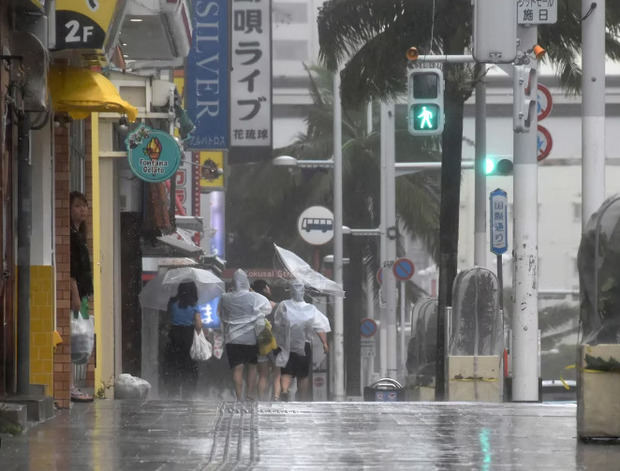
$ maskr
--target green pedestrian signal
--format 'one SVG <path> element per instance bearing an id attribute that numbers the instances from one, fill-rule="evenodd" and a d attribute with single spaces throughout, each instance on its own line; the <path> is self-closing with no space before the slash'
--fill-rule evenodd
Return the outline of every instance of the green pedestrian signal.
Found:
<path id="1" fill-rule="evenodd" d="M 409 71 L 408 80 L 408 130 L 411 135 L 437 135 L 442 133 L 444 125 L 443 105 L 444 83 L 443 75 L 441 69 L 414 69 Z"/>
<path id="2" fill-rule="evenodd" d="M 424 104 L 416 104 L 411 109 L 412 115 L 409 119 L 413 121 L 413 128 L 418 131 L 431 130 L 435 130 L 438 128 L 439 120 L 439 107 L 435 104 L 426 103 Z"/>

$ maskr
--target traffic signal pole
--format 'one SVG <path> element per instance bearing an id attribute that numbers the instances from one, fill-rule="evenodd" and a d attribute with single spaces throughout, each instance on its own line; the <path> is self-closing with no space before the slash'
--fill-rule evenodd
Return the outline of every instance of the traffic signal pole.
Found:
<path id="1" fill-rule="evenodd" d="M 475 109 L 476 113 L 475 120 L 475 192 L 474 233 L 474 265 L 481 267 L 486 267 L 488 249 L 486 233 L 486 207 L 487 203 L 485 166 L 486 160 L 486 87 L 485 78 L 486 66 L 483 64 L 477 64 L 475 70 L 477 82 L 475 88 Z"/>
<path id="2" fill-rule="evenodd" d="M 512 401 L 538 401 L 539 354 L 538 335 L 538 249 L 537 242 L 538 220 L 537 129 L 537 118 L 535 110 L 529 118 L 529 130 L 514 133 L 514 195 L 513 199 L 514 217 L 514 286 L 512 332 Z M 524 52 L 537 44 L 537 26 L 518 26 L 520 56 L 522 60 L 529 60 L 529 66 L 536 70 L 536 60 Z M 537 74 L 532 72 L 529 87 L 535 92 L 537 88 Z M 518 96 L 517 84 L 515 81 L 514 96 Z"/>
<path id="3" fill-rule="evenodd" d="M 582 229 L 586 225 L 591 215 L 596 212 L 605 199 L 605 0 L 597 0 L 594 8 L 591 1 L 582 0 L 582 42 L 583 46 L 582 61 L 583 68 L 582 83 L 582 214 Z"/>

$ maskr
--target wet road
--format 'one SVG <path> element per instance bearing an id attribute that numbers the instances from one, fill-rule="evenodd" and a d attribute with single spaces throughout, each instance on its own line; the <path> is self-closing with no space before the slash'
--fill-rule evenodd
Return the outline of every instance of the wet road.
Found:
<path id="1" fill-rule="evenodd" d="M 620 470 L 620 445 L 584 444 L 576 439 L 576 406 L 570 405 L 526 404 L 421 403 L 272 403 L 194 402 L 140 402 L 104 400 L 89 404 L 80 404 L 18 437 L 3 436 L 0 451 L 0 470 L 129 470 L 242 470 L 246 469 L 267 470 L 311 469 L 358 470 L 474 470 L 519 469 L 528 470 Z"/>

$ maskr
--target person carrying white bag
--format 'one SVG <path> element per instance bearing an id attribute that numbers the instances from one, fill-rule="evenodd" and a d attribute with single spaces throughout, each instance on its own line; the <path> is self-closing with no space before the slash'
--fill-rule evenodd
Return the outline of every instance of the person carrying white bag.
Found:
<path id="1" fill-rule="evenodd" d="M 212 357 L 212 347 L 210 342 L 206 338 L 202 329 L 198 330 L 194 330 L 194 336 L 192 346 L 190 350 L 190 356 L 193 360 L 198 361 L 205 361 Z"/>
<path id="2" fill-rule="evenodd" d="M 193 347 L 195 336 L 202 334 L 203 338 L 201 316 L 196 303 L 198 299 L 196 286 L 194 281 L 179 283 L 177 295 L 171 298 L 168 305 L 168 311 L 170 318 L 169 340 L 165 357 L 164 382 L 169 398 L 192 399 L 195 393 L 198 377 L 198 370 L 196 362 L 190 353 Z"/>

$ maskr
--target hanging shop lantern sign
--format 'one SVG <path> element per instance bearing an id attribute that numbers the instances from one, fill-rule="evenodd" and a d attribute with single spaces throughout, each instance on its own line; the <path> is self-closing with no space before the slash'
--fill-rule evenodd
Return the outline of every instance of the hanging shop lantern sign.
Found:
<path id="1" fill-rule="evenodd" d="M 181 161 L 181 149 L 174 137 L 164 131 L 153 129 L 144 125 L 140 125 L 137 129 L 130 133 L 125 142 L 127 150 L 130 167 L 134 174 L 141 179 L 148 182 L 161 182 L 169 179 L 176 173 Z"/>

